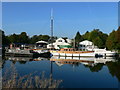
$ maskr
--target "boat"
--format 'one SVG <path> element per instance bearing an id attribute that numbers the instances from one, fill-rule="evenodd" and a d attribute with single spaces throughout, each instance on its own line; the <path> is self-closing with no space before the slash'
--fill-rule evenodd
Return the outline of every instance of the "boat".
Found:
<path id="1" fill-rule="evenodd" d="M 62 56 L 75 57 L 112 57 L 116 56 L 116 52 L 108 51 L 105 49 L 95 49 L 92 51 L 77 51 L 73 48 L 62 48 L 59 50 L 51 50 L 50 53 L 52 53 L 53 56 Z"/>
<path id="2" fill-rule="evenodd" d="M 93 49 L 95 53 L 96 54 L 100 55 L 104 57 L 111 57 L 116 56 L 117 52 L 113 51 L 111 51 L 104 49 Z"/>
<path id="3" fill-rule="evenodd" d="M 32 54 L 35 55 L 37 57 L 51 57 L 51 54 L 49 50 L 44 48 L 40 48 L 42 49 L 32 49 L 31 48 L 30 53 L 34 53 Z"/>
<path id="4" fill-rule="evenodd" d="M 107 51 L 106 49 L 95 49 L 91 51 L 87 50 L 88 51 L 83 50 L 85 51 L 78 51 L 71 47 L 67 47 L 69 46 L 67 45 L 68 46 L 63 45 L 59 46 L 60 48 L 60 50 L 50 50 L 50 53 L 54 56 L 58 56 L 73 57 L 104 57 L 115 56 L 116 52 Z M 51 12 L 51 37 L 53 37 L 53 17 Z M 51 45 L 52 45 L 53 48 L 53 41 Z"/>
<path id="5" fill-rule="evenodd" d="M 51 52 L 53 56 L 62 56 L 75 57 L 95 57 L 95 55 L 94 51 L 77 51 L 73 48 L 62 48 L 59 50 L 50 50 L 50 54 Z"/>

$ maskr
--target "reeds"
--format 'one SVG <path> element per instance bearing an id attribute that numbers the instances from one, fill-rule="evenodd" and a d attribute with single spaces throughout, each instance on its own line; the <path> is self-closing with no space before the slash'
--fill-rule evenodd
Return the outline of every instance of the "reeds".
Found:
<path id="1" fill-rule="evenodd" d="M 21 76 L 19 75 L 14 65 L 15 64 L 11 64 L 11 67 L 10 68 L 5 70 L 3 74 L 2 83 L 2 88 L 58 88 L 59 86 L 62 81 L 63 80 L 54 80 L 52 79 L 52 75 L 50 75 L 50 78 L 45 78 L 45 76 L 44 78 L 45 74 L 43 71 L 40 76 L 38 75 L 33 75 L 38 72 L 31 73 L 27 75 Z"/>

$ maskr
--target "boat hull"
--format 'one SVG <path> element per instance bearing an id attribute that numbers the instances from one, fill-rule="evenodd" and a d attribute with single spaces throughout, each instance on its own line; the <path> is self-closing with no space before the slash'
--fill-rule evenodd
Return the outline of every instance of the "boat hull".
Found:
<path id="1" fill-rule="evenodd" d="M 95 57 L 95 53 L 93 52 L 85 52 L 87 51 L 83 52 L 74 52 L 76 53 L 72 52 L 67 52 L 53 51 L 49 51 L 51 52 L 53 56 L 61 56 L 74 57 Z"/>

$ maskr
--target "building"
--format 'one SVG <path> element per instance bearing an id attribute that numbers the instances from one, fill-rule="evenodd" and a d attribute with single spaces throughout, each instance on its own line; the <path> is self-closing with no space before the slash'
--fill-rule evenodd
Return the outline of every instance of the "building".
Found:
<path id="1" fill-rule="evenodd" d="M 37 42 L 36 43 L 36 47 L 34 48 L 47 48 L 48 42 L 44 41 L 39 41 Z"/>
<path id="2" fill-rule="evenodd" d="M 47 48 L 52 48 L 52 47 L 56 49 L 60 49 L 60 46 L 70 46 L 71 42 L 71 40 L 69 39 L 62 38 L 58 38 L 53 44 L 49 44 L 48 43 Z"/>
<path id="3" fill-rule="evenodd" d="M 98 47 L 94 45 L 93 42 L 86 40 L 85 40 L 79 43 L 79 49 L 82 50 L 88 51 L 92 51 L 92 50 L 97 48 Z"/>

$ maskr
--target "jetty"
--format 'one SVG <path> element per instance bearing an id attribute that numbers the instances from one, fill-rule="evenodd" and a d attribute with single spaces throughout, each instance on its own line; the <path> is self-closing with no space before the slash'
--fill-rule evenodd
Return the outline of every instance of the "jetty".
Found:
<path id="1" fill-rule="evenodd" d="M 22 50 L 16 49 L 9 49 L 9 50 L 5 52 L 5 56 L 20 57 L 33 57 L 33 53 L 32 52 L 31 54 L 29 49 Z"/>

